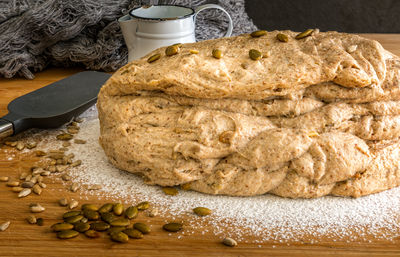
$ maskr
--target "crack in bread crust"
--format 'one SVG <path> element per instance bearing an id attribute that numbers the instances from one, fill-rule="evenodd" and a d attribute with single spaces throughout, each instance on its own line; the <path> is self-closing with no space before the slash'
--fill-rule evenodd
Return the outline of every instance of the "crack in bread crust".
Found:
<path id="1" fill-rule="evenodd" d="M 115 73 L 100 91 L 98 103 L 101 134 L 100 143 L 111 162 L 118 168 L 143 175 L 146 183 L 164 186 L 172 186 L 190 183 L 191 189 L 206 193 L 246 196 L 270 193 L 285 197 L 298 198 L 309 198 L 331 195 L 358 197 L 388 189 L 400 185 L 399 157 L 400 117 L 400 60 L 386 51 L 377 42 L 353 35 L 334 32 L 319 33 L 302 40 L 290 39 L 288 44 L 275 41 L 275 30 L 264 37 L 253 39 L 246 35 L 183 45 L 180 54 L 172 57 L 163 57 L 157 62 L 149 64 L 146 57 L 128 64 Z M 244 54 L 248 48 L 262 48 L 268 52 L 268 57 L 258 61 L 250 61 Z M 217 60 L 208 56 L 211 50 L 217 47 L 225 52 L 224 58 Z M 196 55 L 185 53 L 191 49 L 200 50 Z M 166 50 L 162 47 L 149 55 Z M 251 63 L 244 69 L 240 63 Z M 283 31 L 293 37 L 295 32 Z"/>

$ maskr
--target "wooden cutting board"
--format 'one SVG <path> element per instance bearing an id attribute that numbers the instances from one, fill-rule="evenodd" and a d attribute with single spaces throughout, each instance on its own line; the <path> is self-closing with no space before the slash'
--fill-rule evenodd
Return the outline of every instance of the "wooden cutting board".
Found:
<path id="1" fill-rule="evenodd" d="M 229 248 L 220 244 L 221 236 L 216 236 L 210 233 L 203 235 L 198 233 L 178 239 L 176 235 L 169 235 L 161 230 L 164 219 L 160 217 L 150 218 L 142 216 L 139 220 L 153 224 L 153 232 L 140 240 L 131 240 L 126 244 L 113 243 L 106 237 L 91 240 L 81 236 L 77 238 L 63 241 L 56 238 L 49 228 L 52 223 L 59 222 L 58 218 L 66 209 L 57 205 L 57 200 L 63 197 L 70 199 L 79 199 L 79 193 L 71 193 L 60 183 L 48 177 L 44 182 L 49 186 L 43 192 L 41 196 L 31 195 L 25 198 L 19 199 L 4 182 L 0 182 L 0 223 L 10 219 L 11 224 L 7 231 L 0 232 L 0 256 L 160 256 L 349 256 L 400 256 L 400 237 L 394 241 L 380 240 L 370 237 L 371 243 L 359 242 L 348 243 L 344 242 L 334 242 L 326 238 L 318 237 L 319 243 L 313 244 L 296 243 L 280 244 L 275 242 L 263 243 L 240 243 L 236 248 Z M 51 68 L 37 74 L 35 80 L 27 80 L 19 78 L 11 79 L 0 79 L 0 116 L 6 115 L 6 106 L 10 101 L 19 96 L 73 74 L 83 70 L 77 69 L 69 69 Z M 21 154 L 7 146 L 0 148 L 0 176 L 9 176 L 15 179 L 24 171 L 29 169 L 37 159 L 30 154 Z M 400 56 L 400 34 L 366 34 L 365 36 L 379 41 L 388 50 Z M 44 226 L 30 225 L 24 220 L 29 214 L 28 204 L 32 202 L 38 202 L 46 207 L 46 211 L 36 216 L 43 217 L 45 221 Z M 101 204 L 105 201 L 92 196 L 87 200 L 79 200 L 81 204 L 89 202 Z M 17 153 L 13 159 L 7 159 L 13 153 Z M 254 238 L 248 237 L 249 242 Z"/>

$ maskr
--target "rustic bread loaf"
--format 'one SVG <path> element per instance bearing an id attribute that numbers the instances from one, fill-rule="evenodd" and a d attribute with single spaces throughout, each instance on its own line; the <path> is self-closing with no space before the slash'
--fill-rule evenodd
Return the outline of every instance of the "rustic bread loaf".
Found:
<path id="1" fill-rule="evenodd" d="M 311 198 L 330 194 L 356 197 L 392 188 L 400 184 L 399 158 L 400 130 L 400 59 L 384 50 L 378 42 L 355 35 L 333 32 L 315 32 L 310 36 L 299 40 L 295 39 L 297 33 L 290 31 L 275 31 L 254 39 L 249 34 L 182 45 L 177 55 L 165 56 L 165 48 L 157 49 L 143 58 L 129 63 L 114 74 L 101 89 L 98 100 L 98 106 L 101 129 L 100 143 L 112 164 L 121 169 L 142 175 L 147 183 L 168 186 L 189 184 L 191 189 L 205 193 L 247 196 L 268 193 L 294 198 L 298 197 Z M 264 54 L 260 61 L 249 58 L 249 49 L 255 49 Z M 276 37 L 279 32 L 288 36 L 288 42 L 280 42 Z M 223 55 L 220 59 L 214 58 L 211 53 L 215 49 L 221 50 Z M 148 58 L 156 54 L 162 55 L 159 59 L 150 63 Z"/>

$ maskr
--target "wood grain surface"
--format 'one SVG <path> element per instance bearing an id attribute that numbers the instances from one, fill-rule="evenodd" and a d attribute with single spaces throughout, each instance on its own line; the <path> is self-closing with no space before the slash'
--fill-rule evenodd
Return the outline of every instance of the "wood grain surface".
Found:
<path id="1" fill-rule="evenodd" d="M 210 233 L 203 235 L 199 232 L 190 235 L 186 235 L 179 239 L 177 234 L 170 235 L 162 230 L 161 226 L 164 221 L 163 217 L 149 218 L 141 214 L 137 220 L 152 223 L 153 231 L 142 240 L 131 240 L 126 244 L 120 244 L 110 241 L 107 235 L 97 239 L 89 239 L 83 236 L 68 240 L 58 240 L 50 230 L 50 225 L 59 221 L 59 217 L 66 209 L 57 205 L 57 200 L 63 197 L 70 199 L 78 199 L 81 204 L 90 202 L 101 204 L 106 200 L 90 196 L 88 200 L 80 199 L 79 192 L 74 193 L 70 192 L 58 181 L 47 177 L 44 182 L 49 186 L 43 192 L 41 196 L 33 195 L 20 199 L 6 186 L 4 182 L 0 182 L 0 223 L 10 219 L 11 225 L 7 230 L 0 233 L 0 256 L 369 256 L 400 256 L 400 238 L 393 241 L 383 240 L 378 240 L 370 236 L 370 242 L 357 242 L 347 243 L 346 240 L 333 241 L 323 237 L 316 238 L 318 243 L 297 242 L 281 243 L 274 242 L 258 243 L 251 243 L 254 238 L 248 237 L 249 244 L 241 242 L 236 248 L 229 248 L 221 244 L 221 235 L 217 236 Z M 9 79 L 0 79 L 0 117 L 7 113 L 7 105 L 10 101 L 19 96 L 80 71 L 82 69 L 71 69 L 51 68 L 37 74 L 35 80 L 27 80 L 19 78 Z M 9 176 L 15 180 L 19 177 L 19 174 L 30 169 L 39 159 L 31 154 L 20 154 L 17 150 L 3 145 L 0 149 L 0 176 Z M 400 56 L 400 34 L 366 34 L 365 36 L 380 41 L 386 49 Z M 35 216 L 44 218 L 44 226 L 30 225 L 24 219 L 30 214 L 28 204 L 36 201 L 46 207 L 46 211 Z M 9 159 L 15 153 L 15 157 Z"/>

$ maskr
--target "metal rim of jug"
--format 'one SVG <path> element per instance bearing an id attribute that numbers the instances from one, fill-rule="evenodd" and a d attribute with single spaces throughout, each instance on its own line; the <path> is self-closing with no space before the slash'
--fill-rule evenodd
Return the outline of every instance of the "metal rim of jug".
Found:
<path id="1" fill-rule="evenodd" d="M 131 13 L 134 11 L 143 7 L 144 6 L 137 7 L 129 11 L 129 16 L 139 19 L 144 20 L 159 20 L 157 21 L 173 20 L 184 19 L 194 15 L 195 14 L 195 10 L 193 8 L 181 5 L 162 4 L 158 4 L 156 5 L 152 5 L 147 7 L 158 6 L 168 6 L 181 7 L 186 9 L 190 9 L 192 12 L 189 14 L 172 18 L 154 18 L 137 16 Z"/>

